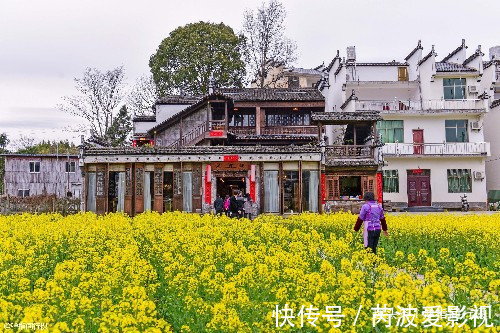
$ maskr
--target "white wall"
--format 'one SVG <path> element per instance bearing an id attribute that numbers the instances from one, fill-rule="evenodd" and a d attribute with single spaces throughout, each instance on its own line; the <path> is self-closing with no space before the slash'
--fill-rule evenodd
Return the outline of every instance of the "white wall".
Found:
<path id="1" fill-rule="evenodd" d="M 349 81 L 398 81 L 398 66 L 375 66 L 369 65 L 371 66 L 356 66 L 354 77 L 350 77 Z"/>
<path id="2" fill-rule="evenodd" d="M 134 126 L 133 131 L 134 135 L 136 133 L 147 133 L 148 131 L 149 130 L 156 125 L 156 122 L 152 122 L 152 121 L 150 122 L 133 122 L 133 126 Z"/>
<path id="3" fill-rule="evenodd" d="M 451 158 L 437 157 L 435 158 L 386 158 L 387 165 L 382 169 L 387 170 L 398 170 L 399 178 L 399 193 L 384 193 L 384 200 L 390 200 L 394 202 L 408 202 L 407 191 L 407 170 L 418 169 L 430 169 L 431 191 L 431 198 L 432 202 L 460 202 L 460 197 L 464 193 L 448 193 L 447 173 L 447 169 L 471 169 L 471 174 L 475 171 L 485 171 L 485 165 L 484 158 L 467 157 L 461 158 Z M 486 189 L 486 180 L 481 181 L 472 179 L 472 193 L 467 193 L 468 202 L 486 202 L 487 198 Z"/>
<path id="4" fill-rule="evenodd" d="M 490 142 L 491 156 L 487 158 L 486 166 L 487 180 L 487 190 L 500 190 L 500 130 L 499 126 L 500 122 L 500 105 L 495 108 L 491 109 L 485 117 L 485 120 L 483 126 L 486 141 Z"/>
<path id="5" fill-rule="evenodd" d="M 185 104 L 179 105 L 172 105 L 168 104 L 170 105 L 156 105 L 156 123 L 158 124 L 169 118 L 175 114 L 189 107 L 190 106 Z"/>
<path id="6" fill-rule="evenodd" d="M 469 121 L 468 132 L 469 142 L 485 142 L 484 133 L 485 133 L 484 129 L 479 131 L 470 129 L 470 122 L 479 120 L 482 116 L 467 114 L 451 114 L 444 116 L 431 116 L 427 117 L 423 116 L 399 116 L 390 114 L 392 115 L 383 115 L 384 120 L 404 120 L 404 143 L 413 143 L 413 129 L 423 129 L 424 137 L 424 143 L 442 143 L 446 141 L 445 124 L 445 120 L 460 119 L 466 119 Z"/>

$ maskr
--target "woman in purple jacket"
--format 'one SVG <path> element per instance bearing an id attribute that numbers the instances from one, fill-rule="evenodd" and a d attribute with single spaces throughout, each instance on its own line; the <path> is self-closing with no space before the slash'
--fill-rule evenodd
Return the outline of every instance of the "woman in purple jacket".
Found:
<path id="1" fill-rule="evenodd" d="M 376 255 L 376 250 L 380 236 L 381 230 L 383 230 L 384 235 L 388 237 L 387 225 L 382 207 L 375 201 L 374 194 L 373 192 L 365 192 L 364 199 L 366 202 L 362 207 L 354 228 L 356 232 L 360 229 L 361 225 L 364 224 L 364 242 L 365 248 L 371 248 Z"/>

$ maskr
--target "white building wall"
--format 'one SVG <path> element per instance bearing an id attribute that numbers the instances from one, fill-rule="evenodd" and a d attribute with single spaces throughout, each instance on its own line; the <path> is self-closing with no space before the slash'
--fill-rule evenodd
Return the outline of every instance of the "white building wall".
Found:
<path id="1" fill-rule="evenodd" d="M 171 117 L 177 113 L 187 108 L 190 105 L 183 104 L 181 105 L 156 105 L 156 124 L 158 124 Z"/>
<path id="2" fill-rule="evenodd" d="M 356 66 L 353 79 L 352 77 L 347 81 L 398 81 L 398 66 L 373 66 Z"/>
<path id="3" fill-rule="evenodd" d="M 433 204 L 438 203 L 447 203 L 456 204 L 456 207 L 460 207 L 460 197 L 465 193 L 448 193 L 447 169 L 470 169 L 472 174 L 475 171 L 485 171 L 485 163 L 484 158 L 469 157 L 445 158 L 441 157 L 425 158 L 419 158 L 410 157 L 406 158 L 386 158 L 386 166 L 383 170 L 398 170 L 399 178 L 399 193 L 384 193 L 384 200 L 390 200 L 396 203 L 408 203 L 407 186 L 407 170 L 420 169 L 430 169 L 431 199 Z M 472 179 L 472 193 L 466 193 L 469 202 L 485 203 L 487 199 L 486 188 L 486 180 L 476 180 Z"/>

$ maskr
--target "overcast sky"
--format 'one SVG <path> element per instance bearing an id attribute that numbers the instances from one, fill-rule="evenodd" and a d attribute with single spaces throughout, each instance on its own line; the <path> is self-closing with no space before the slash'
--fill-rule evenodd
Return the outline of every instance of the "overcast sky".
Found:
<path id="1" fill-rule="evenodd" d="M 175 1 L 167 0 L 99 0 L 74 1 L 62 0 L 0 0 L 0 132 L 7 132 L 12 141 L 21 134 L 35 137 L 37 140 L 67 138 L 78 142 L 79 134 L 67 130 L 79 120 L 56 109 L 63 96 L 74 93 L 73 77 L 80 77 L 86 67 L 95 67 L 104 70 L 124 65 L 128 82 L 131 86 L 135 79 L 149 71 L 148 62 L 150 55 L 154 53 L 162 39 L 178 26 L 197 21 L 224 22 L 236 31 L 240 30 L 244 9 L 254 9 L 261 1 L 237 0 L 200 1 L 190 0 Z M 416 1 L 394 0 L 377 1 L 367 0 L 282 0 L 288 12 L 286 35 L 297 42 L 299 54 L 297 66 L 310 67 L 329 62 L 339 48 L 345 56 L 345 47 L 355 44 L 358 61 L 379 61 L 402 60 L 416 45 L 420 38 L 426 53 L 434 43 L 439 59 L 457 47 L 464 37 L 471 53 L 481 44 L 488 58 L 488 48 L 500 44 L 500 0 L 420 0 Z"/>

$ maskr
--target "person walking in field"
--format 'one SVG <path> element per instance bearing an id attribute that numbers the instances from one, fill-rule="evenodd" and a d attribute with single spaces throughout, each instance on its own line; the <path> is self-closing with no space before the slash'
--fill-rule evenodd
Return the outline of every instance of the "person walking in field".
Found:
<path id="1" fill-rule="evenodd" d="M 366 202 L 362 207 L 354 227 L 354 231 L 358 231 L 363 223 L 364 225 L 364 231 L 363 235 L 365 248 L 370 248 L 374 254 L 376 254 L 376 250 L 380 236 L 381 231 L 383 231 L 384 235 L 388 237 L 387 225 L 384 214 L 383 208 L 375 200 L 373 192 L 365 192 L 364 199 Z"/>

